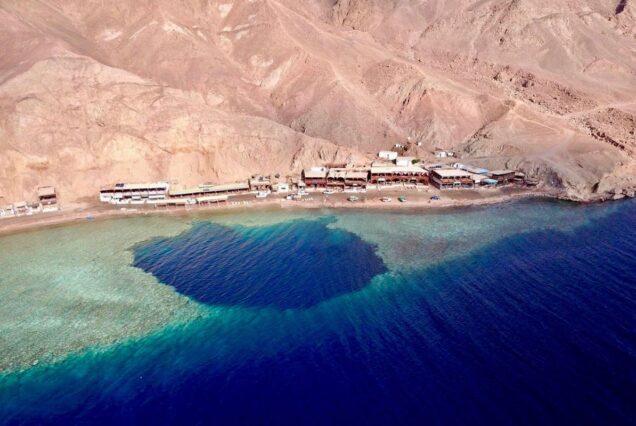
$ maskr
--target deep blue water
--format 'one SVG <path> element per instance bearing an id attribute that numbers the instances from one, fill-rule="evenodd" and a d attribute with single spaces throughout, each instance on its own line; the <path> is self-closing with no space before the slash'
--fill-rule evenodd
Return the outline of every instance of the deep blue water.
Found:
<path id="1" fill-rule="evenodd" d="M 611 213 L 591 218 L 589 223 L 570 232 L 532 230 L 520 223 L 520 232 L 468 255 L 410 271 L 385 271 L 386 266 L 372 253 L 374 249 L 356 236 L 327 226 L 330 220 L 290 222 L 254 230 L 202 224 L 175 239 L 151 241 L 136 248 L 136 264 L 149 270 L 184 293 L 215 308 L 222 305 L 221 314 L 120 346 L 107 353 L 89 353 L 48 368 L 0 380 L 0 418 L 7 423 L 216 424 L 636 424 L 636 204 L 625 203 Z M 550 209 L 569 209 L 576 218 L 588 207 L 554 206 Z M 522 204 L 501 208 L 497 213 L 513 214 L 526 207 Z M 208 277 L 192 286 L 195 273 Z M 323 257 L 315 265 L 317 247 Z M 175 270 L 186 276 L 174 278 Z"/>
<path id="2" fill-rule="evenodd" d="M 372 247 L 353 234 L 339 230 L 326 228 L 328 220 L 297 221 L 256 229 L 243 228 L 235 229 L 207 222 L 196 224 L 191 231 L 175 238 L 158 240 L 138 247 L 135 253 L 135 265 L 155 275 L 161 282 L 171 285 L 181 293 L 201 302 L 214 305 L 273 306 L 283 309 L 306 308 L 344 293 L 355 291 L 367 285 L 374 276 L 386 271 L 385 266 Z"/>

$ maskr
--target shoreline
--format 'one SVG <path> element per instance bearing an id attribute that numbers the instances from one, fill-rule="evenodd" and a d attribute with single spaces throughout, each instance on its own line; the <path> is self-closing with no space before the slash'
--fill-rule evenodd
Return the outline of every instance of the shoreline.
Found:
<path id="1" fill-rule="evenodd" d="M 398 211 L 430 211 L 483 206 L 535 198 L 559 200 L 558 194 L 542 190 L 530 190 L 518 188 L 505 188 L 486 192 L 464 191 L 442 192 L 429 189 L 421 191 L 403 190 L 372 190 L 362 194 L 354 194 L 362 200 L 357 202 L 346 201 L 349 194 L 342 193 L 326 196 L 319 192 L 309 193 L 302 201 L 287 201 L 282 195 L 273 194 L 266 199 L 256 199 L 253 194 L 231 197 L 227 203 L 216 205 L 169 208 L 160 208 L 143 205 L 135 207 L 120 207 L 102 203 L 88 204 L 69 210 L 25 216 L 0 219 L 0 236 L 93 221 L 100 221 L 120 218 L 156 215 L 193 216 L 202 213 L 206 214 L 265 210 L 276 209 L 289 210 L 349 209 L 385 211 L 389 210 Z M 392 202 L 383 202 L 379 199 L 386 196 L 393 198 Z M 400 196 L 406 196 L 408 201 L 401 203 L 396 199 Z M 441 200 L 431 200 L 430 195 L 439 195 Z"/>

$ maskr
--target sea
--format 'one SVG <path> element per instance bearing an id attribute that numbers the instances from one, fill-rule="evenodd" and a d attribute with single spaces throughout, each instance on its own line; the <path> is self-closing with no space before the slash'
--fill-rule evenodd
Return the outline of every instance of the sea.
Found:
<path id="1" fill-rule="evenodd" d="M 469 208 L 419 211 L 321 210 L 302 212 L 270 210 L 174 217 L 142 217 L 90 222 L 0 237 L 0 424 L 42 424 L 385 425 L 636 425 L 636 201 L 589 205 L 533 200 Z"/>

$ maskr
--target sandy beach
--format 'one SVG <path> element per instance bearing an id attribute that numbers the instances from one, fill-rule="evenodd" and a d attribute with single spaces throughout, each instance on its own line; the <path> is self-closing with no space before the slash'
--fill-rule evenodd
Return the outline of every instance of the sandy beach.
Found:
<path id="1" fill-rule="evenodd" d="M 326 208 L 341 209 L 416 210 L 444 209 L 485 205 L 536 197 L 541 198 L 557 198 L 556 194 L 544 190 L 515 187 L 506 187 L 489 189 L 440 191 L 431 187 L 416 190 L 408 188 L 393 189 L 369 190 L 365 193 L 357 193 L 358 201 L 352 202 L 346 198 L 354 194 L 342 193 L 327 195 L 320 192 L 309 192 L 302 200 L 292 201 L 284 199 L 287 194 L 272 194 L 264 199 L 257 199 L 253 193 L 233 196 L 225 203 L 216 205 L 167 208 L 159 208 L 153 205 L 141 205 L 126 207 L 95 202 L 88 202 L 64 208 L 57 212 L 35 214 L 30 216 L 11 217 L 0 219 L 0 235 L 10 234 L 43 228 L 95 220 L 104 220 L 121 217 L 166 214 L 180 216 L 188 216 L 204 212 L 206 213 L 263 209 L 322 209 Z M 398 202 L 400 196 L 406 197 L 406 202 Z M 380 200 L 385 197 L 392 198 L 388 203 Z M 441 198 L 437 200 L 430 199 L 435 195 Z"/>

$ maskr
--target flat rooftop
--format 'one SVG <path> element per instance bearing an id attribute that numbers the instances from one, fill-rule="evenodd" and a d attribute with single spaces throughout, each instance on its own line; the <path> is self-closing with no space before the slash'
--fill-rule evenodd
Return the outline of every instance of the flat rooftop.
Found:
<path id="1" fill-rule="evenodd" d="M 107 186 L 102 188 L 102 190 L 132 190 L 130 191 L 138 190 L 142 190 L 159 189 L 168 190 L 169 186 L 168 182 L 153 182 L 149 183 L 117 183 L 111 186 Z"/>
<path id="2" fill-rule="evenodd" d="M 250 185 L 267 185 L 271 184 L 271 180 L 268 178 L 256 178 L 254 179 L 250 179 Z"/>
<path id="3" fill-rule="evenodd" d="M 305 178 L 312 178 L 316 179 L 325 178 L 327 177 L 328 171 L 326 168 L 312 168 L 308 169 L 304 169 L 303 172 Z"/>
<path id="4" fill-rule="evenodd" d="M 371 167 L 371 174 L 378 174 L 411 173 L 427 173 L 421 166 L 409 165 L 411 166 L 383 166 Z"/>
<path id="5" fill-rule="evenodd" d="M 328 178 L 335 179 L 368 179 L 368 170 L 352 169 L 330 169 L 328 173 Z"/>
<path id="6" fill-rule="evenodd" d="M 432 172 L 430 173 L 435 174 L 443 178 L 453 178 L 460 177 L 462 178 L 467 177 L 471 177 L 470 173 L 466 171 L 458 169 L 434 169 L 430 171 Z"/>
<path id="7" fill-rule="evenodd" d="M 499 170 L 494 170 L 489 172 L 491 176 L 492 175 L 502 175 L 513 174 L 516 172 L 513 170 L 506 169 L 503 169 Z"/>
<path id="8" fill-rule="evenodd" d="M 249 186 L 247 182 L 236 182 L 238 183 L 233 183 L 214 185 L 203 185 L 195 187 L 181 189 L 176 191 L 171 191 L 169 195 L 174 195 L 178 196 L 183 195 L 210 193 L 223 192 L 230 191 L 249 190 Z"/>
<path id="9" fill-rule="evenodd" d="M 46 187 L 42 187 L 38 188 L 38 197 L 52 197 L 56 196 L 55 188 L 51 186 L 44 186 Z"/>

